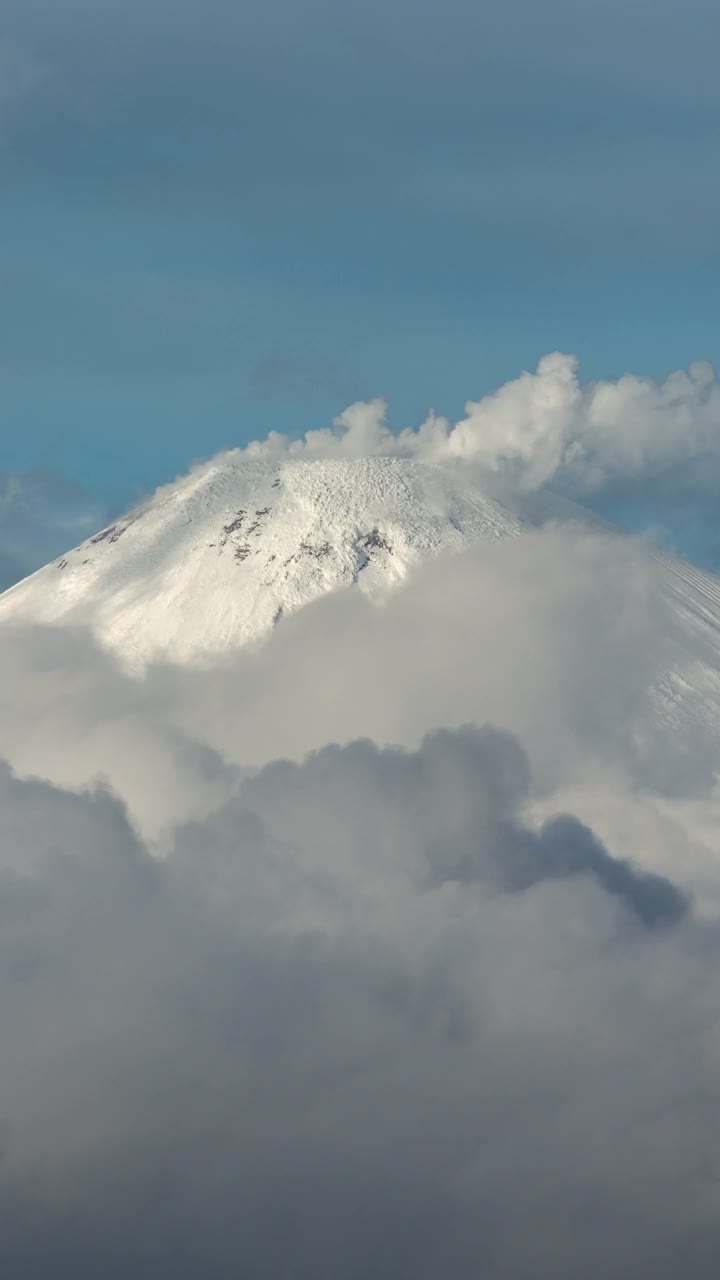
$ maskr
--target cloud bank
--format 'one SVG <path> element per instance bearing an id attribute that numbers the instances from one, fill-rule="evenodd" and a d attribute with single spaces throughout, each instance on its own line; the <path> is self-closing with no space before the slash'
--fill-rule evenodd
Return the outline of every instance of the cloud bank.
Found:
<path id="1" fill-rule="evenodd" d="M 720 1245 L 717 1155 L 720 879 L 717 868 L 717 748 L 660 725 L 652 692 L 653 672 L 662 670 L 672 629 L 649 562 L 630 542 L 566 529 L 540 532 L 423 569 L 380 610 L 340 592 L 279 626 L 264 646 L 197 673 L 156 667 L 132 680 L 81 631 L 34 628 L 0 633 L 0 805 L 0 990 L 2 1158 L 0 1165 L 0 1262 L 7 1274 L 140 1277 L 284 1276 L 359 1280 L 370 1272 L 396 1280 L 610 1276 L 710 1278 Z"/>

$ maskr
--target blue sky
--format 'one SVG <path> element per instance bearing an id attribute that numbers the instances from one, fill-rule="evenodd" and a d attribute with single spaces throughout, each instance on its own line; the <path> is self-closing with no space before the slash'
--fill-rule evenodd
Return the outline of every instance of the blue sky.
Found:
<path id="1" fill-rule="evenodd" d="M 717 74 L 720 11 L 706 0 L 603 0 L 385 1 L 142 0 L 4 0 L 0 22 L 0 286 L 0 410 L 3 426 L 1 469 L 58 471 L 106 506 L 123 505 L 200 456 L 278 428 L 292 433 L 327 423 L 351 400 L 385 394 L 394 426 L 420 422 L 429 405 L 450 415 L 555 348 L 578 353 L 585 377 L 615 377 L 627 369 L 659 377 L 696 359 L 717 360 L 720 90 Z"/>

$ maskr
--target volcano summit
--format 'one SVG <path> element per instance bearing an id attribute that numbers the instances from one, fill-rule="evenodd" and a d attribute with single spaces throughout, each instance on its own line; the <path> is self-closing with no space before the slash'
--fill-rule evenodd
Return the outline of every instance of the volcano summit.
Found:
<path id="1" fill-rule="evenodd" d="M 180 663 L 203 661 L 261 636 L 283 617 L 327 592 L 352 585 L 371 596 L 381 596 L 425 558 L 521 532 L 523 521 L 479 490 L 463 469 L 438 467 L 398 458 L 288 460 L 278 463 L 238 460 L 223 454 L 176 483 L 158 490 L 153 498 L 0 596 L 0 619 L 53 623 L 62 621 L 89 626 L 99 641 L 135 669 L 157 659 Z"/>
<path id="2" fill-rule="evenodd" d="M 447 464 L 438 465 L 397 457 L 251 459 L 239 451 L 220 455 L 159 490 L 150 499 L 0 596 L 0 623 L 84 626 L 129 671 L 140 673 L 152 662 L 205 667 L 266 635 L 286 617 L 330 592 L 352 589 L 379 603 L 427 560 L 526 534 L 539 526 L 570 521 L 586 532 L 622 534 L 583 508 L 549 497 L 518 496 L 505 504 L 488 495 L 486 482 L 471 466 Z M 717 736 L 720 719 L 720 581 L 711 573 L 630 539 L 649 564 L 660 606 L 668 664 L 652 695 L 662 719 L 680 732 Z M 486 588 L 473 578 L 466 589 L 473 594 Z M 509 580 L 502 589 L 511 593 L 522 588 Z M 503 603 L 488 598 L 489 613 Z"/>

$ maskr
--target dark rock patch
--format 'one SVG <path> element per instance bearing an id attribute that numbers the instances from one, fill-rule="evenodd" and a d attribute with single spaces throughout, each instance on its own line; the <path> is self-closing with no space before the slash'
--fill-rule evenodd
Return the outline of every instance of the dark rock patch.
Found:
<path id="1" fill-rule="evenodd" d="M 359 539 L 359 545 L 368 551 L 375 549 L 385 550 L 391 555 L 393 550 L 391 545 L 383 535 L 381 535 L 378 529 L 374 528 L 370 533 Z"/>
<path id="2" fill-rule="evenodd" d="M 94 545 L 106 541 L 113 543 L 117 542 L 118 540 L 126 530 L 127 526 L 115 524 L 101 531 L 90 539 L 90 543 Z"/>
<path id="3" fill-rule="evenodd" d="M 300 553 L 318 559 L 324 558 L 331 554 L 332 548 L 330 544 L 326 541 L 320 544 L 311 544 L 303 541 L 300 545 L 299 549 Z"/>
<path id="4" fill-rule="evenodd" d="M 223 531 L 228 538 L 232 533 L 240 531 L 246 514 L 245 509 L 239 509 L 233 520 L 223 527 Z"/>

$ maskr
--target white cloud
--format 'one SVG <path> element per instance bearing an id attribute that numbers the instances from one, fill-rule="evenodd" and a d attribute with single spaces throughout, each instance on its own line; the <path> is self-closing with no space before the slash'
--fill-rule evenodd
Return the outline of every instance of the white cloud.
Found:
<path id="1" fill-rule="evenodd" d="M 299 441 L 276 432 L 230 455 L 251 457 L 401 455 L 431 462 L 461 462 L 474 465 L 506 490 L 530 492 L 549 486 L 570 497 L 585 498 L 602 493 L 655 487 L 668 496 L 693 490 L 707 493 L 716 485 L 720 469 L 720 392 L 712 366 L 702 360 L 659 381 L 629 373 L 616 380 L 580 382 L 578 358 L 557 352 L 542 357 L 534 373 L 526 372 L 478 401 L 467 401 L 466 417 L 454 424 L 432 413 L 418 430 L 391 431 L 386 421 L 387 405 L 383 399 L 354 403 L 336 418 L 333 429 L 311 430 Z"/>
<path id="2" fill-rule="evenodd" d="M 546 785 L 574 774 L 586 757 L 623 755 L 640 772 L 661 768 L 656 744 L 634 746 L 634 729 L 655 724 L 652 682 L 672 661 L 669 609 L 660 593 L 654 565 L 634 541 L 579 534 L 572 526 L 532 533 L 425 565 L 379 609 L 354 592 L 334 593 L 284 620 L 261 647 L 232 656 L 207 671 L 156 667 L 141 681 L 125 678 L 108 655 L 100 654 L 81 631 L 6 627 L 0 635 L 0 660 L 6 677 L 0 687 L 0 753 L 24 772 L 39 771 L 61 785 L 84 785 L 97 776 L 108 777 L 152 836 L 200 801 L 195 790 L 207 788 L 208 804 L 224 784 L 224 759 L 237 768 L 252 767 L 286 754 L 296 759 L 330 741 L 346 741 L 359 736 L 412 746 L 437 725 L 494 722 L 519 733 Z M 149 788 L 145 760 L 152 757 L 157 785 Z M 207 756 L 195 759 L 198 740 Z"/>

